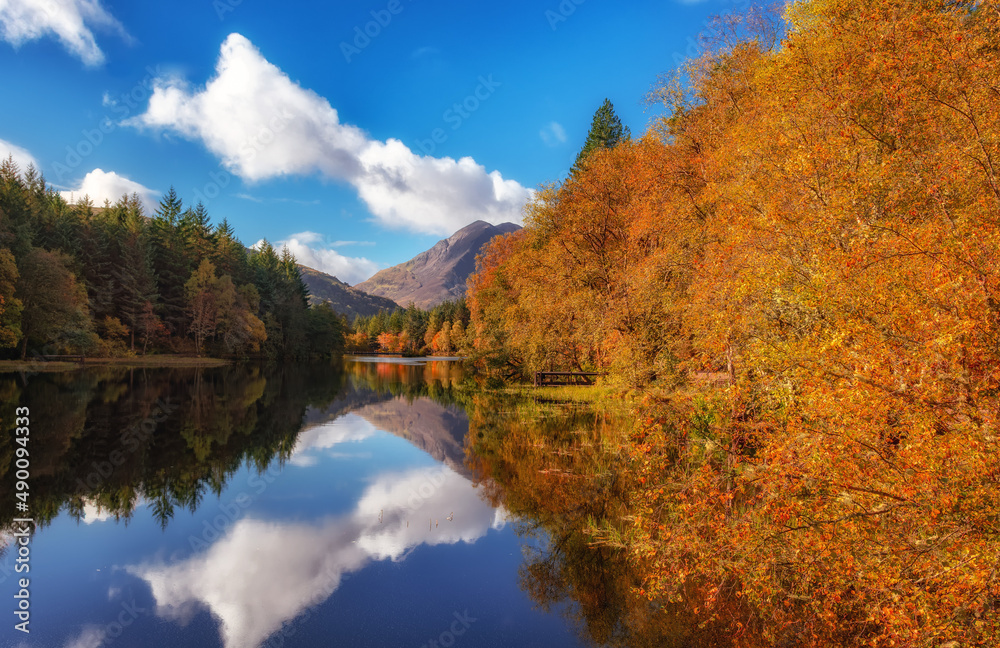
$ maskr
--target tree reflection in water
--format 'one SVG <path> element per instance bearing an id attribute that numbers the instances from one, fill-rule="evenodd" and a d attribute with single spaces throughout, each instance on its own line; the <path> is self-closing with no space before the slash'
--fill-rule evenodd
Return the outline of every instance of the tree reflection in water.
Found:
<path id="1" fill-rule="evenodd" d="M 479 394 L 467 405 L 470 421 L 466 461 L 491 504 L 508 509 L 520 534 L 533 539 L 520 572 L 521 586 L 543 610 L 562 608 L 590 643 L 609 646 L 694 648 L 725 647 L 754 648 L 765 645 L 752 630 L 756 625 L 751 612 L 736 597 L 708 613 L 698 607 L 700 589 L 694 585 L 685 600 L 652 602 L 641 593 L 642 572 L 621 548 L 629 520 L 628 501 L 630 486 L 625 455 L 619 451 L 621 435 L 626 434 L 629 421 L 577 404 L 548 403 L 509 396 Z M 732 632 L 733 626 L 745 628 L 739 635 Z"/>
<path id="2" fill-rule="evenodd" d="M 264 472 L 272 462 L 283 462 L 289 457 L 308 407 L 326 407 L 338 394 L 344 385 L 342 369 L 337 365 L 273 366 L 243 366 L 210 369 L 139 369 L 105 368 L 66 373 L 35 375 L 23 383 L 14 376 L 0 377 L 0 418 L 9 426 L 16 407 L 31 408 L 31 511 L 38 528 L 48 525 L 64 507 L 79 521 L 92 509 L 120 520 L 130 520 L 140 500 L 146 500 L 160 524 L 165 527 L 178 508 L 194 511 L 207 493 L 220 494 L 230 477 L 245 464 Z M 3 492 L 14 484 L 8 477 L 14 465 L 13 435 L 5 435 L 0 442 L 0 497 L 13 498 Z M 5 509 L 0 526 L 9 528 L 13 516 Z"/>

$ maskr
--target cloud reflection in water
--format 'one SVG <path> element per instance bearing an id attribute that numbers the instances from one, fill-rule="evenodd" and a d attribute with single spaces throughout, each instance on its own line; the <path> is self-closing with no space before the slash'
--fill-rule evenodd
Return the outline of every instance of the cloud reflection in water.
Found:
<path id="1" fill-rule="evenodd" d="M 484 536 L 490 528 L 502 528 L 506 512 L 489 507 L 469 480 L 446 466 L 436 466 L 380 476 L 366 489 L 352 514 L 309 523 L 269 521 L 244 517 L 204 552 L 174 564 L 144 564 L 127 567 L 129 572 L 149 582 L 154 597 L 158 616 L 186 624 L 203 605 L 219 620 L 221 637 L 225 648 L 258 646 L 285 623 L 332 595 L 345 575 L 360 570 L 372 560 L 399 560 L 419 545 L 471 543 Z"/>

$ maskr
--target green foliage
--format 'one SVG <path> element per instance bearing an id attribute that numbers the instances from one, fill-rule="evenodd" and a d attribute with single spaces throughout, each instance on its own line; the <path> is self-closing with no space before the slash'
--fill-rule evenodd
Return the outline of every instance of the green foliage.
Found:
<path id="1" fill-rule="evenodd" d="M 19 344 L 22 357 L 31 349 L 46 354 L 68 352 L 113 355 L 150 351 L 199 352 L 244 356 L 262 353 L 272 357 L 338 354 L 343 347 L 344 324 L 332 322 L 328 313 L 311 314 L 308 305 L 308 292 L 293 256 L 286 250 L 278 251 L 265 242 L 258 251 L 247 251 L 226 220 L 214 227 L 203 204 L 187 209 L 172 187 L 151 217 L 146 215 L 138 195 L 127 196 L 98 208 L 85 196 L 77 205 L 67 205 L 32 166 L 22 173 L 10 158 L 0 164 L 0 350 Z M 312 333 L 320 335 L 320 343 L 312 341 Z"/>
<path id="2" fill-rule="evenodd" d="M 23 307 L 22 302 L 14 296 L 15 286 L 19 276 L 14 257 L 8 249 L 0 249 L 0 348 L 13 348 L 21 339 L 21 318 Z"/>
<path id="3" fill-rule="evenodd" d="M 308 335 L 310 355 L 320 357 L 337 357 L 343 355 L 345 344 L 345 335 L 346 323 L 328 304 L 323 303 L 308 310 Z"/>
<path id="4" fill-rule="evenodd" d="M 612 148 L 631 137 L 630 129 L 622 124 L 615 112 L 613 104 L 606 98 L 594 115 L 591 127 L 584 145 L 577 157 L 572 168 L 572 173 L 577 173 L 586 158 L 595 150 Z"/>
<path id="5" fill-rule="evenodd" d="M 57 337 L 85 339 L 93 327 L 87 308 L 86 292 L 69 268 L 70 259 L 61 253 L 48 251 L 34 247 L 21 261 L 18 268 L 20 276 L 15 291 L 23 306 L 21 317 L 22 342 L 21 359 L 26 358 L 28 342 L 44 343 Z"/>
<path id="6" fill-rule="evenodd" d="M 447 301 L 425 311 L 411 303 L 407 308 L 381 312 L 369 317 L 356 316 L 349 332 L 354 341 L 348 351 L 356 352 L 384 350 L 377 341 L 381 336 L 382 341 L 391 340 L 406 354 L 458 353 L 467 351 L 465 331 L 469 324 L 470 313 L 466 302 L 464 298 L 454 301 Z M 456 337 L 452 331 L 456 329 L 460 334 Z"/>

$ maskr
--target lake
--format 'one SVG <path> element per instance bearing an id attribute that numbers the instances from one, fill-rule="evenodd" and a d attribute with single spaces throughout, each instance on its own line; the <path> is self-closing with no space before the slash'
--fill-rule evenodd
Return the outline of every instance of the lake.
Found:
<path id="1" fill-rule="evenodd" d="M 464 377 L 460 362 L 433 360 L 349 359 L 334 365 L 235 366 L 216 369 L 147 369 L 97 368 L 68 373 L 0 376 L 0 413 L 6 432 L 0 451 L 0 520 L 10 543 L 15 512 L 13 424 L 17 407 L 30 408 L 30 515 L 38 525 L 30 543 L 30 574 L 15 574 L 16 546 L 6 546 L 0 565 L 5 609 L 11 609 L 19 577 L 30 576 L 30 635 L 13 630 L 17 617 L 5 613 L 0 645 L 70 648 L 188 646 L 519 646 L 642 645 L 622 621 L 629 581 L 613 551 L 593 548 L 580 533 L 582 521 L 605 509 L 614 490 L 613 479 L 565 479 L 573 467 L 540 466 L 535 432 L 557 443 L 579 444 L 601 433 L 599 421 L 585 410 L 521 404 L 457 389 Z M 541 418 L 524 417 L 534 406 L 546 410 Z"/>

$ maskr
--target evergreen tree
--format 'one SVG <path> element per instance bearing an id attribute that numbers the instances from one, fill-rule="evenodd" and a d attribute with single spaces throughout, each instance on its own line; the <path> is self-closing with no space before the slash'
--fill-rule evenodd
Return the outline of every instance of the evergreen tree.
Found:
<path id="1" fill-rule="evenodd" d="M 577 157 L 571 171 L 574 175 L 579 172 L 581 165 L 588 155 L 594 151 L 603 148 L 612 148 L 621 142 L 630 139 L 631 135 L 630 130 L 627 126 L 623 126 L 614 109 L 613 104 L 606 98 L 603 103 L 594 114 L 591 127 L 584 145 Z"/>
<path id="2" fill-rule="evenodd" d="M 167 194 L 163 196 L 160 202 L 159 207 L 155 213 L 155 217 L 163 220 L 172 226 L 176 226 L 181 215 L 183 207 L 182 201 L 177 194 L 175 189 L 172 185 Z"/>
<path id="3" fill-rule="evenodd" d="M 223 219 L 221 223 L 216 227 L 212 237 L 214 248 L 212 259 L 220 273 L 231 276 L 237 285 L 249 284 L 253 279 L 251 273 L 246 249 L 236 237 L 235 232 L 227 219 Z"/>
<path id="4" fill-rule="evenodd" d="M 184 212 L 179 221 L 180 235 L 189 251 L 194 255 L 194 264 L 199 264 L 202 260 L 211 258 L 214 250 L 213 232 L 211 227 L 209 213 L 200 201 L 195 207 Z"/>
<path id="5" fill-rule="evenodd" d="M 157 291 L 161 297 L 159 307 L 161 318 L 172 335 L 182 335 L 188 330 L 187 302 L 184 286 L 187 280 L 191 275 L 194 265 L 179 229 L 179 221 L 182 210 L 182 203 L 172 186 L 168 193 L 163 197 L 150 225 L 150 247 L 151 259 L 157 282 Z"/>

